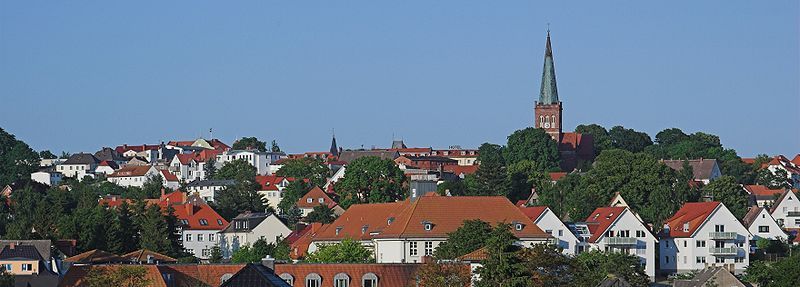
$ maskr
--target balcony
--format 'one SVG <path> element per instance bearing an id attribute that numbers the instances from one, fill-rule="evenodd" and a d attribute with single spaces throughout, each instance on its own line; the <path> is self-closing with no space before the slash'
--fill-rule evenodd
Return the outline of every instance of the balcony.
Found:
<path id="1" fill-rule="evenodd" d="M 709 253 L 713 255 L 737 255 L 738 253 L 738 249 L 740 248 L 734 247 L 728 247 L 724 248 L 710 247 L 709 249 Z"/>
<path id="2" fill-rule="evenodd" d="M 604 242 L 608 245 L 635 245 L 637 242 L 637 238 L 629 237 L 605 237 Z"/>
<path id="3" fill-rule="evenodd" d="M 789 211 L 787 214 L 788 217 L 800 217 L 800 211 Z"/>
<path id="4" fill-rule="evenodd" d="M 709 234 L 709 238 L 713 240 L 732 240 L 736 239 L 738 235 L 737 234 L 736 232 L 710 232 Z"/>

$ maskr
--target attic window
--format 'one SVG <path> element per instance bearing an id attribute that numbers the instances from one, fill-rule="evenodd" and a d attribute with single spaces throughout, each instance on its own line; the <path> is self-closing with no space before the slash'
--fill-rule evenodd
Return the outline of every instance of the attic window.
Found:
<path id="1" fill-rule="evenodd" d="M 222 226 L 223 225 L 223 221 L 221 219 L 217 219 L 217 221 L 218 225 Z"/>
<path id="2" fill-rule="evenodd" d="M 523 229 L 523 224 L 521 223 L 516 223 L 515 226 L 515 230 L 520 231 Z"/>
<path id="3" fill-rule="evenodd" d="M 613 217 L 614 213 L 613 212 L 611 213 L 608 215 L 607 215 L 606 219 L 611 219 L 609 218 Z"/>
<path id="4" fill-rule="evenodd" d="M 208 221 L 205 219 L 200 219 L 199 221 L 200 225 L 205 226 L 209 225 L 208 224 Z"/>
<path id="5" fill-rule="evenodd" d="M 684 223 L 683 227 L 683 231 L 686 232 L 690 231 L 689 230 L 689 223 Z"/>
<path id="6" fill-rule="evenodd" d="M 184 225 L 188 225 L 188 220 L 184 219 L 181 219 L 181 223 Z"/>
<path id="7" fill-rule="evenodd" d="M 599 212 L 597 215 L 596 213 L 593 219 L 594 220 L 598 220 L 596 219 L 600 216 Z"/>
<path id="8" fill-rule="evenodd" d="M 307 198 L 307 203 L 312 203 L 313 201 L 313 199 L 311 198 Z"/>
<path id="9" fill-rule="evenodd" d="M 336 235 L 339 235 L 342 229 L 342 227 L 336 227 L 335 232 Z"/>
<path id="10" fill-rule="evenodd" d="M 324 199 L 322 198 L 318 198 L 318 202 L 320 203 L 324 203 Z"/>
<path id="11" fill-rule="evenodd" d="M 423 225 L 425 231 L 429 231 L 433 229 L 432 228 L 433 224 L 429 222 L 424 222 Z"/>
<path id="12" fill-rule="evenodd" d="M 392 224 L 395 219 L 394 217 L 389 217 L 387 220 L 387 224 L 390 225 Z"/>
<path id="13" fill-rule="evenodd" d="M 364 225 L 363 227 L 362 225 L 361 232 L 363 234 L 365 234 L 368 229 L 368 225 Z"/>

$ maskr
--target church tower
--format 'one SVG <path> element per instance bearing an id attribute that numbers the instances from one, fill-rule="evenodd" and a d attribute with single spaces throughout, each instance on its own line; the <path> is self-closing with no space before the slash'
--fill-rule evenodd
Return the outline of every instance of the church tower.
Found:
<path id="1" fill-rule="evenodd" d="M 555 71 L 549 29 L 547 35 L 545 55 L 539 100 L 535 102 L 535 127 L 544 129 L 556 142 L 560 142 L 562 133 L 562 103 L 559 101 L 557 89 Z"/>

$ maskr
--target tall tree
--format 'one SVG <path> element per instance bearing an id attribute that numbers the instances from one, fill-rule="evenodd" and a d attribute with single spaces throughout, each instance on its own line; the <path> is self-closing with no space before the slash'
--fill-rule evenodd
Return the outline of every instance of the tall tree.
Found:
<path id="1" fill-rule="evenodd" d="M 416 286 L 425 287 L 459 287 L 470 286 L 472 282 L 472 276 L 468 267 L 463 264 L 452 262 L 428 262 L 421 265 L 417 270 L 412 278 L 416 278 Z"/>
<path id="2" fill-rule="evenodd" d="M 263 152 L 267 151 L 266 146 L 266 142 L 260 141 L 255 137 L 244 137 L 233 143 L 232 149 L 237 150 L 257 150 Z"/>
<path id="3" fill-rule="evenodd" d="M 477 159 L 479 166 L 475 174 L 474 180 L 474 184 L 468 186 L 469 195 L 504 195 L 508 194 L 509 185 L 506 170 L 506 162 L 503 155 L 503 147 L 495 144 L 485 143 L 479 147 L 479 154 Z"/>
<path id="4" fill-rule="evenodd" d="M 655 135 L 655 142 L 660 145 L 669 145 L 676 144 L 689 139 L 689 136 L 681 130 L 677 128 L 670 128 L 661 131 Z"/>
<path id="5" fill-rule="evenodd" d="M 773 172 L 765 168 L 757 171 L 756 183 L 760 185 L 766 186 L 771 189 L 788 189 L 792 187 L 790 182 L 789 177 L 786 171 L 782 169 L 777 169 Z"/>
<path id="6" fill-rule="evenodd" d="M 116 267 L 109 267 L 97 266 L 97 268 L 91 268 L 85 279 L 84 285 L 91 287 L 119 286 L 122 287 L 143 287 L 150 286 L 152 279 L 147 279 L 147 268 L 140 266 L 121 265 Z"/>
<path id="7" fill-rule="evenodd" d="M 487 258 L 482 262 L 483 266 L 477 268 L 477 272 L 481 279 L 477 282 L 476 286 L 481 287 L 493 287 L 498 286 L 518 287 L 528 286 L 531 277 L 517 254 L 521 247 L 514 245 L 518 240 L 510 230 L 510 225 L 506 224 L 498 224 L 491 232 L 486 241 Z"/>
<path id="8" fill-rule="evenodd" d="M 146 207 L 144 214 L 140 215 L 140 225 L 141 233 L 140 248 L 149 250 L 165 254 L 170 254 L 172 251 L 172 245 L 170 241 L 170 233 L 174 231 L 169 229 L 168 225 L 164 218 L 161 208 L 157 205 L 150 205 Z"/>
<path id="9" fill-rule="evenodd" d="M 295 180 L 290 182 L 283 190 L 283 196 L 280 201 L 278 205 L 278 209 L 283 213 L 283 211 L 288 211 L 296 205 L 297 201 L 305 195 L 311 189 L 310 185 L 302 180 Z"/>
<path id="10" fill-rule="evenodd" d="M 487 239 L 491 233 L 493 227 L 488 223 L 477 219 L 475 220 L 466 220 L 456 231 L 449 233 L 446 241 L 439 244 L 433 255 L 438 259 L 455 259 L 460 256 L 470 253 L 484 246 Z"/>
<path id="11" fill-rule="evenodd" d="M 529 161 L 536 165 L 537 170 L 542 172 L 553 170 L 558 170 L 559 160 L 558 144 L 542 128 L 529 128 L 518 130 L 508 136 L 508 141 L 505 149 L 503 149 L 503 156 L 507 165 L 511 165 L 523 161 Z"/>
<path id="12" fill-rule="evenodd" d="M 123 201 L 116 210 L 117 216 L 117 220 L 121 228 L 119 235 L 122 240 L 122 248 L 121 254 L 122 254 L 137 250 L 139 239 L 139 228 L 133 221 L 133 214 L 127 201 Z"/>
<path id="13" fill-rule="evenodd" d="M 543 187 L 551 184 L 549 178 L 546 178 L 546 174 L 540 170 L 537 164 L 529 160 L 524 160 L 511 164 L 507 168 L 508 180 L 510 187 L 507 197 L 513 202 L 521 199 L 525 199 L 529 197 L 532 188 L 537 187 Z"/>
<path id="14" fill-rule="evenodd" d="M 360 243 L 352 239 L 347 238 L 336 244 L 321 245 L 317 250 L 307 255 L 305 261 L 311 263 L 370 263 L 374 262 L 371 251 L 367 249 Z"/>
<path id="15" fill-rule="evenodd" d="M 161 176 L 157 175 L 155 176 L 151 176 L 146 179 L 142 186 L 142 193 L 145 198 L 159 198 L 161 194 L 162 189 L 168 192 L 164 186 L 163 179 Z"/>
<path id="16" fill-rule="evenodd" d="M 634 153 L 644 151 L 645 148 L 653 144 L 651 138 L 645 133 L 636 131 L 632 129 L 627 129 L 621 126 L 614 126 L 609 132 L 612 144 L 615 148 L 626 150 Z"/>
<path id="17" fill-rule="evenodd" d="M 248 180 L 243 182 L 238 182 L 234 185 L 225 188 L 216 194 L 215 208 L 218 213 L 226 219 L 230 220 L 240 213 L 247 211 L 254 212 L 274 212 L 271 206 L 268 205 L 268 201 L 258 191 Z"/>
<path id="18" fill-rule="evenodd" d="M 281 168 L 276 173 L 276 175 L 286 177 L 292 177 L 296 179 L 309 179 L 312 185 L 319 186 L 323 186 L 330 174 L 330 169 L 324 165 L 323 161 L 319 159 L 309 158 L 300 158 L 296 159 L 285 160 Z"/>
<path id="19" fill-rule="evenodd" d="M 203 170 L 205 174 L 205 178 L 212 179 L 210 178 L 215 178 L 216 172 L 217 171 L 216 166 L 216 160 L 213 158 L 209 158 L 203 166 Z"/>
<path id="20" fill-rule="evenodd" d="M 594 143 L 595 155 L 599 155 L 603 150 L 607 150 L 613 148 L 612 142 L 608 132 L 605 128 L 597 124 L 591 124 L 587 125 L 578 125 L 575 130 L 576 133 L 587 134 L 592 135 Z"/>
<path id="21" fill-rule="evenodd" d="M 31 173 L 35 172 L 38 167 L 39 161 L 39 154 L 32 149 L 24 142 L 15 138 L 13 134 L 7 133 L 4 129 L 0 128 L 0 187 L 10 184 L 20 179 L 28 179 Z"/>
<path id="22" fill-rule="evenodd" d="M 722 176 L 711 182 L 703 188 L 704 195 L 711 197 L 713 200 L 722 202 L 737 218 L 742 219 L 747 212 L 749 205 L 749 195 L 736 181 L 736 179 L 731 176 Z"/>
<path id="23" fill-rule="evenodd" d="M 272 140 L 271 145 L 271 146 L 270 150 L 273 152 L 282 152 L 281 149 L 277 143 L 276 140 Z"/>
<path id="24" fill-rule="evenodd" d="M 242 159 L 238 159 L 225 163 L 214 175 L 213 179 L 222 180 L 235 180 L 239 181 L 244 180 L 250 180 L 254 181 L 257 172 L 256 168 L 246 161 Z"/>
<path id="25" fill-rule="evenodd" d="M 39 157 L 42 159 L 54 159 L 58 158 L 57 156 L 50 151 L 48 150 L 43 150 L 39 152 Z"/>
<path id="26" fill-rule="evenodd" d="M 333 209 L 325 205 L 320 204 L 320 205 L 314 207 L 312 211 L 307 215 L 305 220 L 310 223 L 316 222 L 326 224 L 332 223 L 336 219 L 336 215 L 334 213 Z"/>
<path id="27" fill-rule="evenodd" d="M 582 253 L 575 258 L 577 265 L 578 271 L 574 273 L 576 277 L 573 286 L 596 286 L 596 284 L 609 276 L 623 278 L 633 286 L 650 286 L 649 276 L 645 273 L 638 257 L 630 254 L 617 252 L 603 252 L 596 250 Z"/>
<path id="28" fill-rule="evenodd" d="M 404 174 L 392 160 L 388 159 L 383 159 L 373 156 L 369 156 L 359 158 L 350 162 L 344 176 L 334 187 L 341 198 L 339 204 L 346 208 L 353 204 L 362 203 L 372 203 L 391 202 L 403 199 L 407 196 L 406 192 L 403 190 L 402 185 L 405 180 Z"/>
<path id="29" fill-rule="evenodd" d="M 572 259 L 562 253 L 560 249 L 554 245 L 542 244 L 536 244 L 531 248 L 527 248 L 521 251 L 519 255 L 522 259 L 522 263 L 529 274 L 531 274 L 530 286 L 536 287 L 553 286 L 574 286 L 573 282 L 577 273 L 577 269 Z"/>

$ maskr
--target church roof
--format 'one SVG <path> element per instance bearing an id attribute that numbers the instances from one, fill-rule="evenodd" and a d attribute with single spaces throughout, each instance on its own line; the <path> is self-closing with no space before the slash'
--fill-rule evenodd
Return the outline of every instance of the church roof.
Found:
<path id="1" fill-rule="evenodd" d="M 538 104 L 547 105 L 555 104 L 559 102 L 556 81 L 555 71 L 549 31 L 548 30 L 546 45 L 545 57 L 544 62 L 541 86 L 541 90 Z"/>

